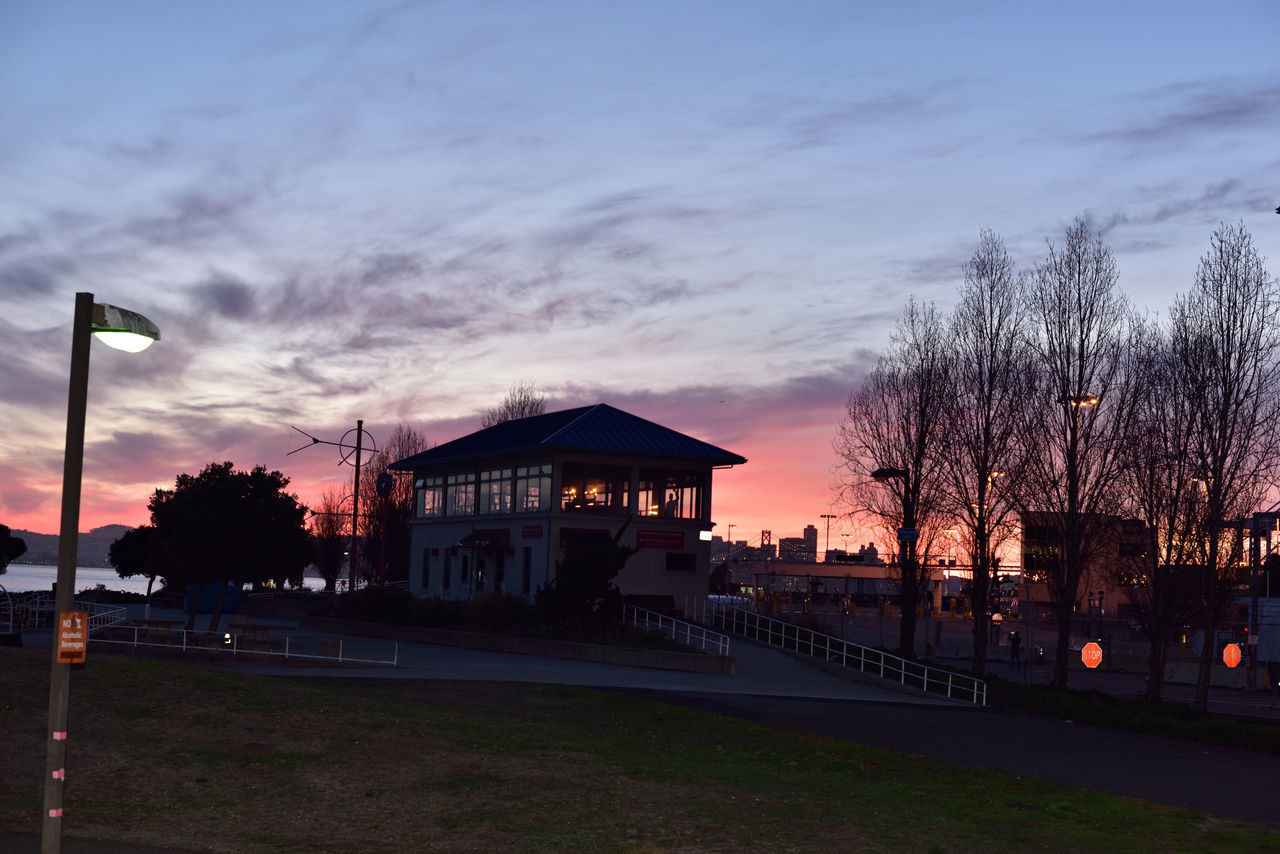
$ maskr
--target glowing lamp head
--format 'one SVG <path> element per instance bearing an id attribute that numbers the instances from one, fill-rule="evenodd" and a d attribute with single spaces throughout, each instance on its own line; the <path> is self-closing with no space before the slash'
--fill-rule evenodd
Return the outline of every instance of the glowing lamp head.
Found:
<path id="1" fill-rule="evenodd" d="M 160 332 L 153 322 L 138 313 L 108 305 L 94 303 L 92 333 L 109 346 L 129 352 L 139 352 L 146 349 L 155 341 L 160 339 Z"/>

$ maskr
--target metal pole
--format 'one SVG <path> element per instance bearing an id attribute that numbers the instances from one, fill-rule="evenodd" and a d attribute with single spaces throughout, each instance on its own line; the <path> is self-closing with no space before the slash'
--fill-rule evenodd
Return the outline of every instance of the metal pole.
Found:
<path id="1" fill-rule="evenodd" d="M 359 506 L 360 473 L 362 445 L 362 428 L 363 422 L 361 418 L 357 422 L 354 479 L 352 522 L 352 536 L 350 554 L 349 592 L 354 594 L 356 587 L 357 546 Z"/>
<path id="2" fill-rule="evenodd" d="M 81 292 L 76 294 L 69 387 L 55 606 L 55 632 L 52 646 L 47 750 L 42 837 L 42 853 L 53 854 L 60 851 L 65 779 L 70 677 L 70 664 L 59 663 L 58 629 L 61 614 L 74 610 L 74 591 L 77 556 L 78 521 L 81 490 L 91 332 L 94 301 L 93 294 Z"/>
<path id="3" fill-rule="evenodd" d="M 1255 513 L 1252 520 L 1250 535 L 1251 597 L 1249 635 L 1247 639 L 1247 690 L 1251 692 L 1258 690 L 1256 682 L 1258 639 L 1259 581 L 1258 575 L 1261 559 L 1260 523 L 1265 523 L 1262 514 Z"/>

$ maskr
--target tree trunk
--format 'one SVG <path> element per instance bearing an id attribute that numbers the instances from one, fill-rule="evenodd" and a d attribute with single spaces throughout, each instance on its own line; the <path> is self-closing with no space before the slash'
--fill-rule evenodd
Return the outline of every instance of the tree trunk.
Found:
<path id="1" fill-rule="evenodd" d="M 1145 699 L 1150 702 L 1158 702 L 1161 698 L 1164 675 L 1167 658 L 1169 638 L 1167 634 L 1161 632 L 1158 638 L 1151 639 L 1148 657 L 1148 669 Z"/>
<path id="2" fill-rule="evenodd" d="M 914 565 L 901 567 L 901 589 L 902 611 L 899 627 L 898 654 L 904 658 L 915 659 L 914 645 L 917 622 L 918 594 L 918 569 Z"/>
<path id="3" fill-rule="evenodd" d="M 973 616 L 974 623 L 973 628 L 973 657 L 971 668 L 974 674 L 980 676 L 985 675 L 985 662 L 988 646 L 989 625 L 986 616 L 985 604 L 982 608 L 975 608 Z"/>
<path id="4" fill-rule="evenodd" d="M 1054 671 L 1051 683 L 1053 687 L 1063 688 L 1067 687 L 1068 679 L 1068 662 L 1070 654 L 1070 638 L 1071 622 L 1073 614 L 1072 602 L 1064 597 L 1059 597 L 1060 601 L 1055 603 L 1055 612 L 1057 619 L 1057 635 Z"/>
<path id="5" fill-rule="evenodd" d="M 203 594 L 203 584 L 196 585 L 196 592 L 192 600 L 187 616 L 187 621 L 185 629 L 189 631 L 194 630 L 195 619 L 200 600 Z"/>
<path id="6" fill-rule="evenodd" d="M 1203 639 L 1194 708 L 1199 711 L 1207 713 L 1209 688 L 1212 675 L 1214 635 L 1218 619 L 1216 596 L 1216 568 L 1218 564 L 1218 552 L 1216 539 L 1217 531 L 1211 528 L 1209 534 L 1208 565 L 1204 570 L 1202 585 L 1203 629 Z"/>
<path id="7" fill-rule="evenodd" d="M 228 584 L 226 581 L 220 579 L 218 592 L 216 600 L 208 630 L 210 632 L 215 632 L 221 620 L 223 611 Z"/>

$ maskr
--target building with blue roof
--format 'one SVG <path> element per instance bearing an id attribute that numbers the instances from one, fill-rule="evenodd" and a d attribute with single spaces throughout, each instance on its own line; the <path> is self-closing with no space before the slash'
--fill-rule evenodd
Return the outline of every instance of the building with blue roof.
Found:
<path id="1" fill-rule="evenodd" d="M 746 463 L 744 457 L 610 406 L 599 404 L 503 422 L 391 464 L 393 470 L 412 472 L 414 483 L 414 516 L 411 523 L 410 589 L 415 595 L 459 599 L 498 589 L 529 599 L 554 577 L 556 562 L 576 539 L 615 535 L 626 524 L 622 542 L 638 549 L 615 581 L 625 596 L 670 597 L 679 606 L 687 595 L 702 596 L 709 590 L 712 470 Z"/>

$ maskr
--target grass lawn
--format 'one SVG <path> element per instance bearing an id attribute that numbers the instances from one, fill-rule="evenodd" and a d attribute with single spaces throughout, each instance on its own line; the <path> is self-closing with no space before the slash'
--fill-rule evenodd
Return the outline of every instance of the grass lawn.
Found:
<path id="1" fill-rule="evenodd" d="M 1025 852 L 1280 851 L 1280 835 L 1267 828 L 989 771 L 973 770 L 594 690 L 539 685 L 261 676 L 217 672 L 188 665 L 98 654 L 86 670 L 73 672 L 64 835 L 213 852 L 698 852 Z M 0 833 L 40 831 L 48 688 L 48 651 L 0 648 Z"/>

